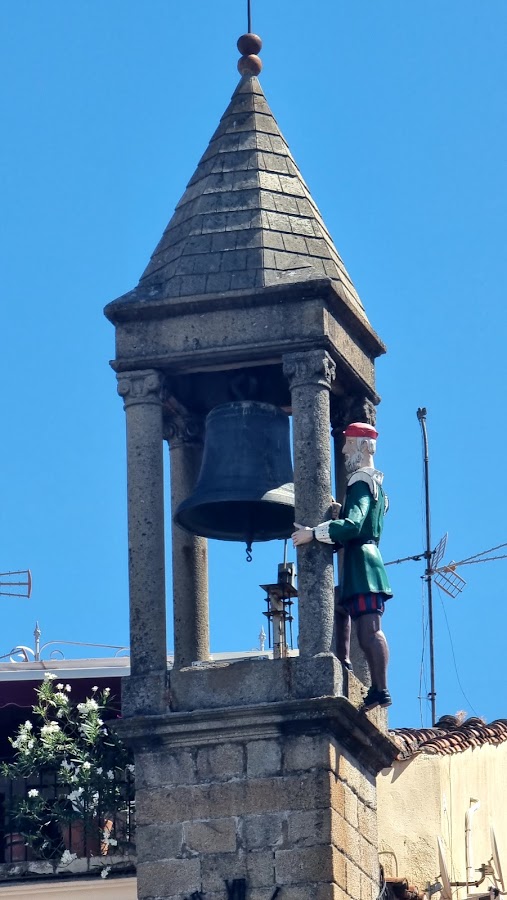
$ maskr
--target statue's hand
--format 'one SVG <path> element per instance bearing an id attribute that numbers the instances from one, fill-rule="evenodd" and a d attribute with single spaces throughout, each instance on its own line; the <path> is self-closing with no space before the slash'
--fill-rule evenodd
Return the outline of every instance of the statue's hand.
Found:
<path id="1" fill-rule="evenodd" d="M 297 529 L 292 535 L 292 539 L 294 547 L 295 547 L 311 542 L 313 539 L 313 529 L 309 527 L 294 523 L 295 528 Z"/>
<path id="2" fill-rule="evenodd" d="M 339 519 L 342 506 L 341 504 L 333 499 L 330 506 L 329 511 L 331 521 L 332 520 L 337 520 Z"/>

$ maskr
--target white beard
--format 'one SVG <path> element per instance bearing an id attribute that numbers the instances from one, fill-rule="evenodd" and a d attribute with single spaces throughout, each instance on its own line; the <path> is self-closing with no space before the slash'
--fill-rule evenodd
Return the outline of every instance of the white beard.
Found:
<path id="1" fill-rule="evenodd" d="M 362 455 L 361 451 L 357 451 L 357 452 L 351 455 L 345 455 L 345 467 L 346 471 L 349 475 L 352 474 L 359 469 L 362 465 Z"/>

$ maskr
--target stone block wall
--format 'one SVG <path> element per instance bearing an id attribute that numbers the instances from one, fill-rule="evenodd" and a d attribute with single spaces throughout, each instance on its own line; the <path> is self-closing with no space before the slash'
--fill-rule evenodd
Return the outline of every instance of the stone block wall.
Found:
<path id="1" fill-rule="evenodd" d="M 378 868 L 375 772 L 346 749 L 333 727 L 290 722 L 285 717 L 268 727 L 260 720 L 256 729 L 251 722 L 232 722 L 229 714 L 228 728 L 217 722 L 212 730 L 180 729 L 175 735 L 167 731 L 158 747 L 150 747 L 146 738 L 136 751 L 138 874 L 139 900 L 298 900 L 335 900 L 346 897 L 356 900 L 375 900 L 378 894 Z"/>

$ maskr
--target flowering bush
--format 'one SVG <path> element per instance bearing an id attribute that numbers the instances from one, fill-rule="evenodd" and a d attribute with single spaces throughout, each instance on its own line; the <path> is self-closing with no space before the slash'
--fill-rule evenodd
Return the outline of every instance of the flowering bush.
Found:
<path id="1" fill-rule="evenodd" d="M 36 690 L 37 702 L 33 707 L 33 718 L 20 725 L 16 736 L 9 739 L 16 753 L 12 762 L 2 764 L 1 773 L 10 779 L 23 778 L 29 789 L 22 795 L 14 796 L 11 811 L 11 827 L 20 833 L 37 853 L 45 858 L 55 858 L 64 854 L 66 830 L 70 834 L 73 822 L 81 821 L 90 840 L 99 837 L 102 855 L 108 852 L 108 846 L 117 846 L 123 836 L 119 834 L 118 820 L 133 798 L 133 767 L 131 755 L 103 717 L 111 705 L 110 690 L 93 687 L 91 696 L 81 703 L 74 703 L 70 698 L 71 686 L 56 682 L 56 676 L 47 673 L 41 686 Z"/>

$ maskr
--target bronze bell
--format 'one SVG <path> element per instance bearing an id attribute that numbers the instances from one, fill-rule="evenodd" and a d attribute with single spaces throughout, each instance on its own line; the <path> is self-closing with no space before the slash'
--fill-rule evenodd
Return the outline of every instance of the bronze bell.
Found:
<path id="1" fill-rule="evenodd" d="M 204 448 L 201 471 L 193 493 L 179 505 L 174 516 L 176 523 L 191 533 L 221 540 L 251 542 L 287 538 L 293 530 L 294 512 L 294 496 L 293 473 L 290 450 L 289 417 L 273 405 L 250 401 L 240 401 L 217 406 L 207 416 Z"/>

